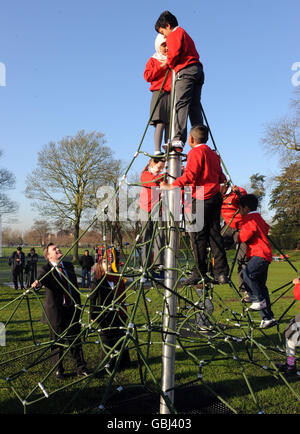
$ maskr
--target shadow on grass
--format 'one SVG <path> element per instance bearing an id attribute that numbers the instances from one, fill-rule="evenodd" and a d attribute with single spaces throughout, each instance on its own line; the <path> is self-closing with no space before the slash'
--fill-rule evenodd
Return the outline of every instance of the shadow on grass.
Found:
<path id="1" fill-rule="evenodd" d="M 89 387 L 72 387 L 60 390 L 48 398 L 44 398 L 26 407 L 26 413 L 33 414 L 60 414 L 69 413 L 88 414 L 99 411 L 98 407 L 105 391 L 105 384 L 97 386 L 95 378 Z M 104 405 L 103 414 L 126 414 L 137 415 L 158 414 L 161 396 L 152 386 L 130 384 L 123 387 L 121 392 L 117 392 L 117 385 L 112 388 L 111 395 Z M 177 412 L 183 414 L 224 414 L 233 412 L 226 405 L 221 402 L 201 384 L 176 387 L 174 397 L 174 406 Z M 249 395 L 249 389 L 238 380 L 227 380 L 213 384 L 213 391 L 227 402 L 234 398 L 239 398 Z M 2 414 L 24 414 L 24 407 L 15 397 L 1 402 Z M 270 382 L 270 377 L 255 377 L 250 377 L 251 384 L 255 384 L 255 393 L 265 390 L 270 387 L 274 387 L 274 382 Z M 296 378 L 288 379 L 291 384 L 300 381 Z M 236 413 L 242 413 L 241 408 L 235 408 Z"/>

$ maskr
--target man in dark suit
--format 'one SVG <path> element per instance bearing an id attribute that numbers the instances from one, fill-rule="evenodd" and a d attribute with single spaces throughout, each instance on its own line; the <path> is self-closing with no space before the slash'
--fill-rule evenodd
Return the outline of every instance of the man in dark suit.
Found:
<path id="1" fill-rule="evenodd" d="M 12 275 L 14 286 L 17 291 L 18 287 L 18 282 L 19 280 L 21 290 L 22 289 L 24 289 L 23 278 L 23 272 L 25 265 L 25 256 L 23 252 L 22 251 L 22 247 L 18 247 L 16 251 L 13 252 L 9 259 L 9 264 L 11 267 Z"/>
<path id="2" fill-rule="evenodd" d="M 79 322 L 81 301 L 80 294 L 78 290 L 77 279 L 73 265 L 69 262 L 64 261 L 60 261 L 63 255 L 60 249 L 54 244 L 50 242 L 44 250 L 44 256 L 48 262 L 38 272 L 37 279 L 32 285 L 33 288 L 45 287 L 46 293 L 42 322 L 49 326 L 50 334 L 50 339 L 54 342 L 51 349 L 53 362 L 56 367 L 56 379 L 64 379 L 63 356 L 64 349 L 62 343 L 66 338 L 71 346 L 70 352 L 75 362 L 78 376 L 87 376 L 86 367 L 83 355 L 81 341 L 77 337 L 81 331 L 81 327 Z"/>

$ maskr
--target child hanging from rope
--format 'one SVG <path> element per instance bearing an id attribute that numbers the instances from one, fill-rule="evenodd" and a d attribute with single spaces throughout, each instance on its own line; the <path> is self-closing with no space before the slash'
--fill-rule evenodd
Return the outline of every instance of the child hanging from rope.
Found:
<path id="1" fill-rule="evenodd" d="M 229 269 L 228 265 L 222 237 L 220 231 L 220 213 L 222 202 L 222 197 L 220 191 L 220 184 L 227 182 L 220 163 L 220 159 L 217 153 L 210 148 L 207 144 L 209 132 L 206 126 L 201 125 L 192 127 L 188 138 L 188 142 L 191 148 L 187 156 L 187 163 L 184 173 L 171 184 L 164 182 L 159 183 L 162 190 L 168 190 L 178 187 L 191 186 L 192 190 L 192 214 L 197 217 L 196 211 L 203 205 L 204 217 L 203 227 L 190 233 L 191 243 L 195 259 L 195 266 L 191 277 L 185 281 L 185 284 L 196 284 L 204 278 L 205 283 L 210 279 L 206 274 L 208 270 L 207 255 L 207 247 L 211 247 L 214 263 L 213 271 L 216 282 L 220 284 L 224 284 L 228 282 L 228 277 Z M 203 190 L 198 188 L 203 186 Z"/>
<path id="2" fill-rule="evenodd" d="M 143 187 L 140 192 L 139 200 L 140 210 L 140 218 L 143 227 L 142 230 L 142 260 L 143 266 L 147 269 L 151 266 L 152 262 L 151 252 L 149 252 L 150 246 L 150 241 L 153 235 L 154 227 L 157 220 L 160 228 L 162 227 L 162 220 L 161 211 L 159 203 L 160 197 L 159 184 L 165 175 L 160 173 L 163 171 L 165 164 L 165 160 L 161 158 L 151 158 L 141 174 L 141 183 Z M 155 263 L 157 273 L 152 272 L 153 277 L 163 277 L 160 270 L 164 264 L 164 252 L 161 250 L 164 245 L 164 233 L 162 229 L 158 229 L 154 237 L 152 247 L 153 247 Z"/>
<path id="3" fill-rule="evenodd" d="M 287 358 L 286 363 L 276 363 L 277 368 L 282 372 L 290 375 L 297 373 L 296 364 L 296 347 L 300 347 L 300 313 L 298 313 L 289 323 L 285 330 L 286 346 L 286 354 Z M 292 281 L 295 285 L 293 292 L 295 299 L 300 300 L 300 278 L 296 278 Z"/>
<path id="4" fill-rule="evenodd" d="M 161 154 L 161 145 L 163 137 L 164 136 L 165 144 L 168 140 L 169 136 L 170 110 L 170 94 L 172 77 L 170 71 L 165 79 L 166 74 L 168 69 L 167 65 L 163 65 L 163 63 L 166 59 L 167 48 L 166 47 L 166 39 L 163 35 L 158 34 L 155 41 L 155 47 L 156 51 L 148 61 L 145 68 L 144 75 L 145 80 L 151 83 L 150 88 L 152 95 L 150 107 L 150 114 L 153 112 L 150 123 L 155 127 L 154 138 L 155 155 Z M 165 84 L 161 90 L 163 82 Z"/>
<path id="5" fill-rule="evenodd" d="M 260 324 L 260 328 L 266 328 L 274 326 L 276 323 L 270 304 L 269 292 L 266 284 L 269 264 L 272 262 L 272 250 L 269 242 L 267 236 L 269 230 L 269 226 L 264 220 L 257 210 L 258 204 L 258 200 L 256 196 L 252 194 L 248 194 L 241 197 L 239 209 L 243 218 L 237 240 L 241 243 L 247 243 L 247 248 L 246 255 L 249 260 L 244 270 L 242 275 L 246 290 L 251 296 L 252 303 L 249 309 L 259 311 L 262 319 Z"/>
<path id="6" fill-rule="evenodd" d="M 170 11 L 164 11 L 158 19 L 155 25 L 155 30 L 159 33 L 166 37 L 167 47 L 167 58 L 162 65 L 166 65 L 175 71 L 176 76 L 175 81 L 175 94 L 176 102 L 175 107 L 174 130 L 174 135 L 172 138 L 172 147 L 181 152 L 187 139 L 187 119 L 189 115 L 191 126 L 202 125 L 203 123 L 201 107 L 201 92 L 204 81 L 203 67 L 199 60 L 199 55 L 192 39 L 183 28 L 179 27 L 176 17 Z"/>

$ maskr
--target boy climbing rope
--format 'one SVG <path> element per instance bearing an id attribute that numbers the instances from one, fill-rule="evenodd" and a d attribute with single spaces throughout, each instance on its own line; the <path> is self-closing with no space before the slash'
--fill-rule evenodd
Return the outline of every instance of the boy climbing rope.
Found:
<path id="1" fill-rule="evenodd" d="M 172 138 L 172 147 L 181 152 L 187 139 L 187 118 L 189 117 L 192 127 L 196 125 L 203 125 L 201 106 L 201 92 L 204 81 L 204 76 L 203 67 L 199 59 L 199 55 L 192 39 L 183 28 L 179 26 L 176 18 L 170 11 L 164 11 L 158 19 L 155 25 L 155 30 L 159 33 L 166 37 L 167 47 L 167 59 L 163 62 L 161 66 L 167 65 L 169 68 L 174 70 L 176 75 L 175 82 L 175 95 L 176 101 L 175 105 L 174 134 Z"/>
<path id="2" fill-rule="evenodd" d="M 188 140 L 191 149 L 187 156 L 187 163 L 184 173 L 171 184 L 164 182 L 160 182 L 160 189 L 165 190 L 190 185 L 192 189 L 192 211 L 194 216 L 199 205 L 203 205 L 204 211 L 204 220 L 202 229 L 194 232 L 190 232 L 190 237 L 196 265 L 191 276 L 184 284 L 196 284 L 204 278 L 205 281 L 209 280 L 206 274 L 208 270 L 207 257 L 207 247 L 210 245 L 214 259 L 214 277 L 218 284 L 222 284 L 227 283 L 229 270 L 222 237 L 220 233 L 220 212 L 222 203 L 222 199 L 220 191 L 220 184 L 226 182 L 226 178 L 222 170 L 219 155 L 206 144 L 208 140 L 208 127 L 201 125 L 191 128 Z M 197 188 L 203 186 L 204 194 Z"/>

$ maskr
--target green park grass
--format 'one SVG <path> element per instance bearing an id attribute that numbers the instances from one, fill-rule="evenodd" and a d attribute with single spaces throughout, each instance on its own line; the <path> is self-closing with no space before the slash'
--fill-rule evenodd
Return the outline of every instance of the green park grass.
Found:
<path id="1" fill-rule="evenodd" d="M 293 280 L 298 275 L 287 262 L 273 262 L 269 269 L 268 286 L 276 320 L 281 318 L 278 326 L 262 331 L 256 327 L 260 321 L 259 313 L 252 313 L 251 318 L 255 327 L 249 328 L 249 320 L 241 318 L 243 306 L 235 289 L 227 285 L 215 286 L 213 293 L 214 309 L 213 316 L 217 323 L 227 325 L 230 336 L 240 337 L 252 333 L 253 346 L 232 340 L 227 342 L 222 337 L 208 343 L 209 337 L 193 339 L 179 336 L 177 341 L 175 371 L 175 386 L 194 382 L 199 385 L 203 396 L 211 396 L 211 390 L 240 414 L 254 414 L 262 410 L 268 414 L 295 414 L 300 412 L 300 402 L 297 398 L 296 393 L 300 398 L 300 376 L 285 379 L 274 373 L 272 362 L 285 360 L 283 331 L 289 320 L 299 312 L 298 302 L 293 304 L 292 284 L 276 292 L 279 287 Z M 111 376 L 107 373 L 97 377 L 92 375 L 87 379 L 78 379 L 75 374 L 74 366 L 70 356 L 66 357 L 65 366 L 68 377 L 63 383 L 58 382 L 51 371 L 52 366 L 47 353 L 42 357 L 43 347 L 47 347 L 48 337 L 48 327 L 40 322 L 44 291 L 37 294 L 29 292 L 28 297 L 7 286 L 0 286 L 0 322 L 8 324 L 6 331 L 6 346 L 0 346 L 0 414 L 20 414 L 24 412 L 36 414 L 81 413 L 96 413 Z M 118 389 L 121 385 L 124 390 L 143 383 L 154 390 L 156 388 L 152 375 L 159 386 L 161 379 L 161 362 L 162 338 L 160 330 L 163 306 L 163 290 L 159 287 L 147 286 L 139 301 L 134 322 L 137 329 L 138 345 L 151 371 L 146 371 L 144 365 L 139 369 L 138 357 L 134 343 L 130 343 L 131 367 L 118 373 L 113 382 L 111 402 L 116 394 L 122 396 Z M 95 371 L 101 360 L 101 347 L 96 342 L 97 337 L 92 334 L 86 337 L 83 347 L 85 359 L 91 372 Z M 127 301 L 129 315 L 136 306 L 137 291 L 130 287 Z M 300 252 L 288 252 L 294 268 L 300 269 Z M 179 298 L 178 303 L 179 312 L 186 312 L 185 300 Z M 150 317 L 152 321 L 151 345 L 146 326 Z M 184 296 L 197 300 L 194 291 L 188 293 L 179 291 Z M 205 362 L 201 372 L 202 380 L 198 379 L 199 369 L 199 359 Z M 48 392 L 47 399 L 38 385 L 40 381 Z M 88 290 L 81 289 L 83 304 L 88 294 Z M 236 269 L 231 277 L 236 285 Z M 233 317 L 238 319 L 240 326 L 234 324 Z M 84 313 L 84 320 L 88 321 L 88 314 Z M 156 413 L 160 410 L 158 401 Z M 28 405 L 21 404 L 25 399 Z M 228 257 L 234 257 L 232 251 Z M 278 298 L 287 289 L 287 293 Z M 37 363 L 37 356 L 42 359 Z"/>

